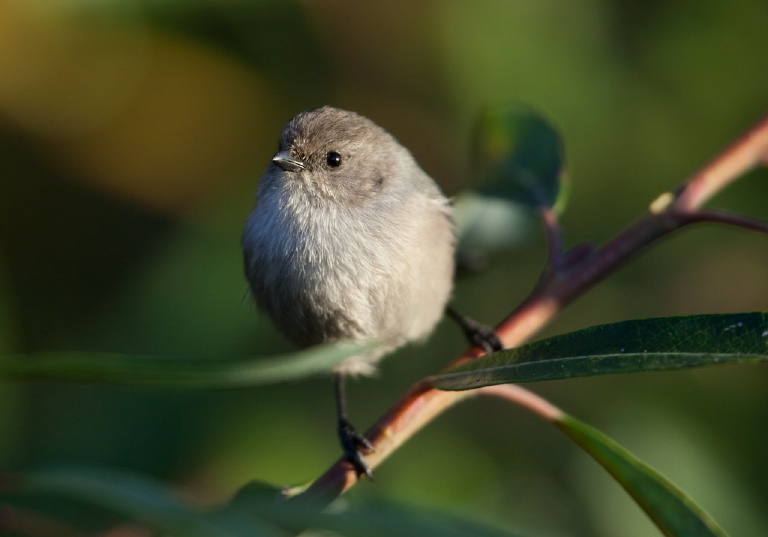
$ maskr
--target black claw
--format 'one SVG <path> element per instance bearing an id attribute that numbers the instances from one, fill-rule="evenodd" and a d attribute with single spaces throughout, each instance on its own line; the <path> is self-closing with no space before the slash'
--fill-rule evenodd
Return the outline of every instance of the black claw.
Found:
<path id="1" fill-rule="evenodd" d="M 487 353 L 503 350 L 503 346 L 501 342 L 493 329 L 484 325 L 478 325 L 471 335 L 467 335 L 472 343 L 482 348 Z"/>
<path id="2" fill-rule="evenodd" d="M 493 328 L 479 323 L 460 313 L 449 305 L 446 309 L 446 313 L 461 327 L 470 343 L 481 348 L 487 353 L 502 350 L 503 346 Z"/>
<path id="3" fill-rule="evenodd" d="M 373 480 L 373 475 L 371 470 L 362 457 L 364 453 L 370 453 L 376 451 L 366 437 L 357 432 L 351 424 L 345 419 L 339 419 L 339 426 L 338 433 L 341 445 L 346 459 L 350 461 L 355 469 L 358 475 L 366 475 L 368 479 Z"/>
<path id="4" fill-rule="evenodd" d="M 345 458 L 350 461 L 358 475 L 366 475 L 368 479 L 373 480 L 373 475 L 371 470 L 364 460 L 363 455 L 370 453 L 375 451 L 374 447 L 365 436 L 357 432 L 348 420 L 346 410 L 346 400 L 344 386 L 344 379 L 343 374 L 337 373 L 335 377 L 337 401 L 337 413 L 338 435 Z"/>

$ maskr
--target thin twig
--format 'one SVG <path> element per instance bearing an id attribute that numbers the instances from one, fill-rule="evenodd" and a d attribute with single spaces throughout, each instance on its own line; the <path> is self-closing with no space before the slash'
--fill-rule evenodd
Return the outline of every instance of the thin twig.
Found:
<path id="1" fill-rule="evenodd" d="M 540 210 L 540 215 L 544 228 L 548 251 L 545 273 L 556 274 L 562 265 L 564 251 L 563 246 L 562 235 L 557 215 L 553 209 L 549 207 L 545 207 Z"/>
<path id="2" fill-rule="evenodd" d="M 547 421 L 551 422 L 555 422 L 561 419 L 564 415 L 563 411 L 545 399 L 530 391 L 518 385 L 508 384 L 502 385 L 489 386 L 476 390 L 481 395 L 488 395 L 504 399 L 527 409 Z"/>
<path id="3" fill-rule="evenodd" d="M 686 215 L 680 216 L 685 224 L 706 223 L 717 223 L 739 227 L 745 229 L 764 233 L 768 233 L 768 221 L 726 211 L 718 210 L 699 210 Z"/>
<path id="4" fill-rule="evenodd" d="M 676 195 L 675 208 L 682 213 L 701 207 L 706 201 L 719 192 L 746 172 L 759 164 L 768 164 L 768 116 L 766 116 L 728 148 L 702 169 L 682 187 L 685 190 Z"/>

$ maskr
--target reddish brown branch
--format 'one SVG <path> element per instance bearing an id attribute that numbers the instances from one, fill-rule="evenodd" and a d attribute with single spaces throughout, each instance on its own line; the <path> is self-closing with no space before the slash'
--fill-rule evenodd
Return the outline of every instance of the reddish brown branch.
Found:
<path id="1" fill-rule="evenodd" d="M 556 273 L 558 269 L 562 266 L 564 252 L 563 247 L 562 236 L 557 215 L 553 209 L 549 208 L 544 208 L 539 211 L 544 228 L 548 250 L 545 274 L 551 275 L 551 273 Z"/>
<path id="2" fill-rule="evenodd" d="M 718 223 L 742 228 L 763 233 L 768 233 L 768 221 L 762 220 L 739 214 L 718 210 L 703 210 L 699 211 L 695 211 L 689 214 L 680 217 L 686 224 L 703 223 Z"/>
<path id="3" fill-rule="evenodd" d="M 690 211 L 701 206 L 710 198 L 746 172 L 759 164 L 768 164 L 768 116 L 766 116 L 744 135 L 701 170 L 683 186 L 682 192 L 676 196 L 675 207 L 680 212 Z"/>
<path id="4" fill-rule="evenodd" d="M 482 395 L 487 395 L 501 398 L 527 409 L 544 420 L 551 422 L 556 422 L 562 419 L 564 415 L 561 409 L 536 394 L 517 385 L 508 384 L 504 385 L 489 386 L 476 390 Z"/>
<path id="5" fill-rule="evenodd" d="M 715 194 L 756 165 L 768 162 L 768 116 L 762 121 L 676 190 L 661 196 L 650 205 L 648 212 L 574 268 L 568 268 L 557 278 L 546 279 L 523 304 L 510 314 L 497 328 L 497 334 L 506 348 L 520 345 L 547 324 L 565 306 L 658 239 L 694 221 L 699 207 Z M 418 382 L 365 434 L 377 451 L 365 459 L 373 469 L 404 442 L 439 414 L 455 403 L 484 390 L 455 392 L 439 391 Z M 299 496 L 305 499 L 330 501 L 356 483 L 357 478 L 350 464 L 340 459 Z M 484 388 L 486 393 L 519 399 L 521 403 L 544 400 L 519 387 L 511 391 L 507 387 L 500 394 Z M 477 357 L 482 352 L 471 348 L 449 365 L 449 368 Z"/>

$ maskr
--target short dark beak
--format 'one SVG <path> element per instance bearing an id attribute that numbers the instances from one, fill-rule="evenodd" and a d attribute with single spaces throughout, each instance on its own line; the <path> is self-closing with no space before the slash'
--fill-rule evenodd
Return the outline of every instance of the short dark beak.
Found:
<path id="1" fill-rule="evenodd" d="M 291 158 L 288 151 L 280 151 L 273 157 L 272 162 L 285 171 L 296 172 L 307 169 L 306 165 L 301 161 Z"/>

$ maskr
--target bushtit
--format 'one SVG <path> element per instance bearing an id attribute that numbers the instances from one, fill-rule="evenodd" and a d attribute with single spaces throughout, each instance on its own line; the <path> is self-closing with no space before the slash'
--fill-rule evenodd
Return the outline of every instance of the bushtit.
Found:
<path id="1" fill-rule="evenodd" d="M 246 276 L 258 307 L 269 315 L 278 330 L 301 347 L 345 339 L 383 341 L 375 351 L 346 360 L 336 368 L 339 434 L 344 451 L 359 473 L 371 474 L 360 453 L 372 447 L 347 421 L 344 401 L 343 376 L 347 374 L 371 374 L 379 358 L 402 344 L 427 338 L 443 314 L 453 285 L 455 238 L 449 202 L 432 179 L 420 168 L 409 151 L 384 129 L 354 112 L 326 107 L 301 113 L 288 122 L 280 136 L 279 149 L 265 171 L 258 188 L 256 206 L 249 215 L 242 239 Z"/>

